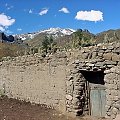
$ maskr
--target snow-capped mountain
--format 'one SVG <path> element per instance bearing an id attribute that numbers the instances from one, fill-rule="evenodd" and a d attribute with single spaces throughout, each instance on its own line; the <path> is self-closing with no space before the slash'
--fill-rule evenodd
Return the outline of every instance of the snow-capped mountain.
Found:
<path id="1" fill-rule="evenodd" d="M 40 34 L 37 32 L 33 33 L 20 34 L 15 35 L 13 35 L 18 37 L 16 38 L 21 38 L 21 40 L 33 39 L 37 34 Z"/>
<path id="2" fill-rule="evenodd" d="M 74 31 L 75 33 L 75 30 L 67 28 L 66 29 L 58 28 L 50 28 L 46 30 L 42 30 L 37 32 L 24 34 L 14 35 L 17 36 L 19 38 L 21 38 L 23 40 L 32 39 L 39 34 L 42 34 L 51 35 L 55 38 L 61 37 L 67 35 L 71 35 Z"/>
<path id="3" fill-rule="evenodd" d="M 52 35 L 59 34 L 60 34 L 64 36 L 65 35 L 69 35 L 73 33 L 74 31 L 75 33 L 75 30 L 67 28 L 68 29 L 55 28 L 51 28 L 49 29 L 40 31 L 40 33 L 46 33 L 51 35 L 54 34 Z"/>

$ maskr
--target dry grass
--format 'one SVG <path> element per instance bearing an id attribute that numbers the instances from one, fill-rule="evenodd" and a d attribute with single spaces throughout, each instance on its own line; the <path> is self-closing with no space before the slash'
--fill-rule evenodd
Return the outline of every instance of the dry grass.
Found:
<path id="1" fill-rule="evenodd" d="M 4 43 L 0 42 L 0 59 L 3 57 L 9 56 L 14 57 L 12 56 L 17 56 L 24 53 L 24 49 L 26 49 L 21 46 L 15 44 L 9 43 Z"/>

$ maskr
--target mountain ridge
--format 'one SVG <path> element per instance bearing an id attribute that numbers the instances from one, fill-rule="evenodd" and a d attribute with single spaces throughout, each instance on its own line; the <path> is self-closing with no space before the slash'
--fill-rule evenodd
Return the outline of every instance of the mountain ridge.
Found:
<path id="1" fill-rule="evenodd" d="M 104 31 L 100 33 L 95 35 L 95 34 L 90 33 L 87 29 L 83 30 L 81 29 L 75 30 L 68 28 L 64 29 L 60 28 L 51 28 L 49 29 L 36 32 L 23 34 L 15 35 L 10 35 L 8 36 L 3 33 L 0 33 L 0 58 L 10 55 L 11 56 L 15 56 L 24 54 L 24 53 L 27 49 L 28 53 L 29 53 L 31 49 L 33 49 L 37 50 L 38 48 L 42 48 L 42 43 L 44 39 L 45 41 L 45 36 L 50 37 L 52 36 L 53 38 L 53 40 L 56 45 L 55 47 L 63 49 L 68 49 L 74 47 L 76 48 L 89 46 L 94 45 L 96 45 L 100 43 L 118 42 L 120 42 L 120 29 L 114 30 L 112 30 Z"/>
<path id="2" fill-rule="evenodd" d="M 47 35 L 51 35 L 55 38 L 61 37 L 66 35 L 70 35 L 74 32 L 77 31 L 70 28 L 62 28 L 56 27 L 58 28 L 50 28 L 43 30 L 42 30 L 35 32 L 31 33 L 19 34 L 13 35 L 16 36 L 19 38 L 21 38 L 21 40 L 25 40 L 32 39 L 39 34 L 43 34 L 42 33 Z"/>

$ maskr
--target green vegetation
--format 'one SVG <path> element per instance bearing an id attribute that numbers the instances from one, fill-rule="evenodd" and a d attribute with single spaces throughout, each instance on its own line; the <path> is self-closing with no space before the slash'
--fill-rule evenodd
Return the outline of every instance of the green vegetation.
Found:
<path id="1" fill-rule="evenodd" d="M 72 47 L 75 48 L 85 47 L 89 46 L 94 45 L 93 36 L 89 33 L 87 33 L 83 31 L 80 29 L 77 30 L 77 31 L 73 33 L 73 38 L 72 42 L 73 40 Z"/>
<path id="2" fill-rule="evenodd" d="M 42 42 L 42 48 L 43 52 L 48 53 L 50 51 L 56 52 L 55 51 L 56 47 L 56 43 L 54 41 L 52 36 L 49 37 L 45 36 Z"/>
<path id="3" fill-rule="evenodd" d="M 106 43 L 115 42 L 120 42 L 120 30 L 111 30 L 100 33 L 96 35 L 95 35 L 91 33 L 87 30 L 78 29 L 78 30 L 70 35 L 67 35 L 53 38 L 51 34 L 51 37 L 50 35 L 45 33 L 41 33 L 37 35 L 32 39 L 23 41 L 23 42 L 12 43 L 8 42 L 0 42 L 0 58 L 10 56 L 10 57 L 21 56 L 25 54 L 32 54 L 40 52 L 40 53 L 44 53 L 45 56 L 48 53 L 53 53 L 57 51 L 57 49 L 61 50 L 76 49 L 80 49 L 81 47 L 85 47 L 90 46 L 101 43 Z"/>

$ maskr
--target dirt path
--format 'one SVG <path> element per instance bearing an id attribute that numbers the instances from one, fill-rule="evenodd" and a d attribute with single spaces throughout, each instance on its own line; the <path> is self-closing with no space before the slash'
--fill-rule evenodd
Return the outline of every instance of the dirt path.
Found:
<path id="1" fill-rule="evenodd" d="M 78 118 L 76 119 L 70 118 L 62 114 L 61 114 L 54 110 L 49 108 L 46 107 L 48 106 L 42 105 L 32 105 L 29 103 L 16 100 L 12 99 L 8 99 L 7 97 L 4 97 L 0 98 L 0 120 L 92 120 L 94 119 L 82 118 Z"/>
<path id="2" fill-rule="evenodd" d="M 47 108 L 47 106 L 43 105 L 32 105 L 29 103 L 16 100 L 12 99 L 8 99 L 7 97 L 2 97 L 4 98 L 0 98 L 0 120 L 73 120 L 69 118 L 68 118 L 65 116 L 59 113 L 52 109 Z"/>

